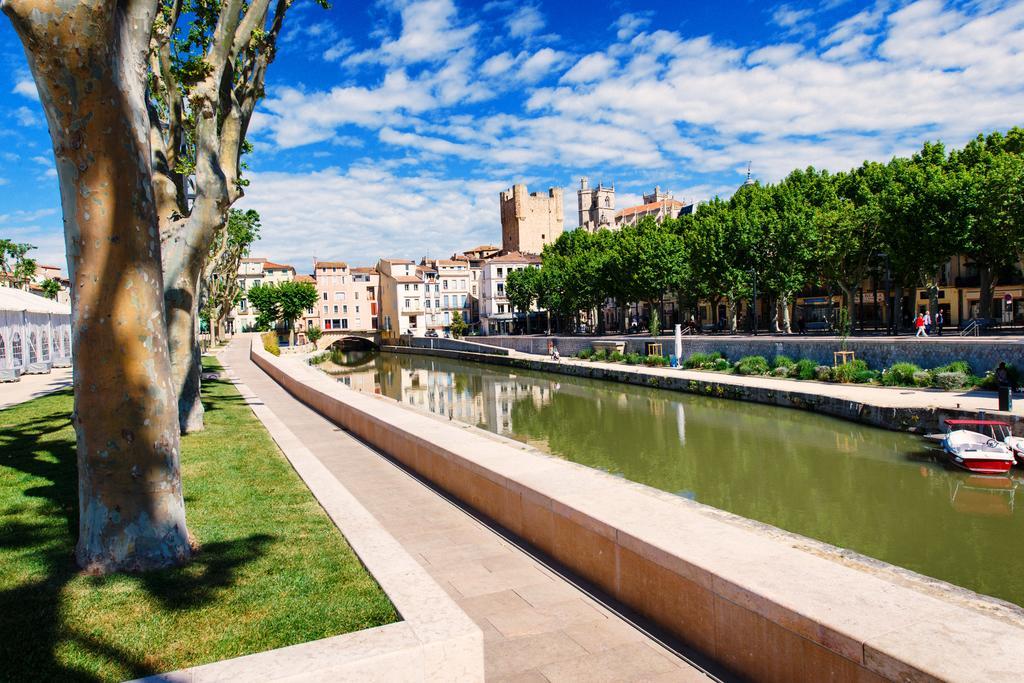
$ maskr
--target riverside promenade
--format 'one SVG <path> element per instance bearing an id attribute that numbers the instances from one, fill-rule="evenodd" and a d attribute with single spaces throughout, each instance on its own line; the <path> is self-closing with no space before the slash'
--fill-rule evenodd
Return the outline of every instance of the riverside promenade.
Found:
<path id="1" fill-rule="evenodd" d="M 217 354 L 231 376 L 246 385 L 409 552 L 479 626 L 485 637 L 485 668 L 489 681 L 706 681 L 710 678 L 578 588 L 555 568 L 549 567 L 410 474 L 295 399 L 249 360 L 249 336 L 240 336 Z"/>

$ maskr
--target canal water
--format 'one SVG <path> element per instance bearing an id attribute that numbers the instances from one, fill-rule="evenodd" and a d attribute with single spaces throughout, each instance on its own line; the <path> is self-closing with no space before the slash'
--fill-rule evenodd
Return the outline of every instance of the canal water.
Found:
<path id="1" fill-rule="evenodd" d="M 580 378 L 566 377 L 432 357 L 362 352 L 335 352 L 333 376 L 355 389 L 380 394 L 532 445 L 543 451 L 730 512 L 844 548 L 1024 606 L 1024 511 L 1014 510 L 1020 477 L 979 477 L 945 467 L 922 438 L 864 426 L 808 412 Z"/>

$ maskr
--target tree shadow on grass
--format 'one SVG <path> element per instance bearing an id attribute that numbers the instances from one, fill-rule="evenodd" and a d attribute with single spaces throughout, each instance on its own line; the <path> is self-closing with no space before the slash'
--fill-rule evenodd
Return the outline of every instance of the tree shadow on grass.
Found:
<path id="1" fill-rule="evenodd" d="M 136 677 L 157 673 L 141 656 L 104 641 L 68 622 L 62 608 L 62 596 L 68 584 L 82 576 L 73 559 L 78 523 L 76 442 L 73 432 L 56 435 L 70 425 L 70 415 L 61 411 L 11 424 L 0 415 L 0 470 L 9 469 L 32 478 L 21 490 L 0 491 L 0 562 L 4 575 L 0 592 L 0 681 L 54 680 L 69 681 L 101 680 L 94 672 L 79 669 L 69 661 L 68 650 L 79 650 L 78 661 L 113 661 Z M 216 601 L 219 591 L 232 585 L 239 569 L 264 554 L 274 536 L 259 534 L 204 545 L 188 566 L 133 575 L 128 582 L 145 590 L 165 613 L 184 612 Z M 89 587 L 101 591 L 125 580 L 123 576 L 87 577 Z M 112 612 L 110 620 L 122 628 L 135 628 Z M 215 403 L 234 397 L 215 397 Z"/>

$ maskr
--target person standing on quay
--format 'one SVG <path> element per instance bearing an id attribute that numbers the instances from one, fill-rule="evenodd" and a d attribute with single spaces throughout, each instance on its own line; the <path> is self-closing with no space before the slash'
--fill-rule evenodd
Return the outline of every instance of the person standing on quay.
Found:
<path id="1" fill-rule="evenodd" d="M 934 323 L 938 336 L 942 336 L 943 332 L 944 318 L 943 312 L 940 308 L 937 312 Z"/>
<path id="2" fill-rule="evenodd" d="M 926 336 L 925 329 L 925 325 L 923 316 L 919 313 L 916 319 L 914 324 L 916 329 L 916 337 Z"/>
<path id="3" fill-rule="evenodd" d="M 925 335 L 929 337 L 931 332 L 932 326 L 932 319 L 929 311 L 925 311 L 924 317 Z"/>

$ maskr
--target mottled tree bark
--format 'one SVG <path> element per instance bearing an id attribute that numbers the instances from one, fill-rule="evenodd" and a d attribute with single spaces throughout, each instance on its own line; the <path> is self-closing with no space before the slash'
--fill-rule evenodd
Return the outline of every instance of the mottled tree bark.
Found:
<path id="1" fill-rule="evenodd" d="M 63 206 L 67 255 L 72 286 L 75 411 L 79 483 L 79 537 L 75 555 L 80 566 L 92 572 L 137 571 L 183 563 L 190 555 L 179 469 L 179 437 L 174 387 L 171 382 L 164 317 L 160 246 L 152 184 L 144 92 L 145 62 L 156 3 L 130 0 L 89 0 L 67 4 L 44 0 L 7 0 L 3 5 L 22 42 L 39 91 L 53 143 Z"/>

